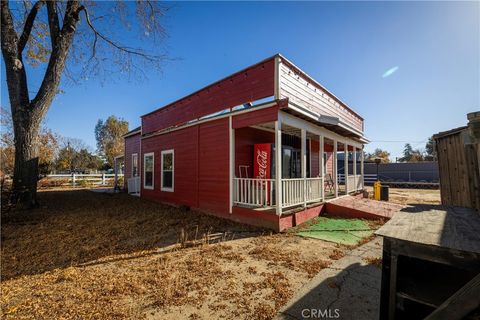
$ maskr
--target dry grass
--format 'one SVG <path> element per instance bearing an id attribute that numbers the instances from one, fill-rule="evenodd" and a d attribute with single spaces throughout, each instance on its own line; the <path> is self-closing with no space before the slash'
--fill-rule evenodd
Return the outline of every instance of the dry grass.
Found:
<path id="1" fill-rule="evenodd" d="M 369 257 L 371 256 L 363 258 L 363 259 L 367 264 L 374 265 L 379 268 L 381 268 L 382 262 L 382 258 L 376 257 Z"/>
<path id="2" fill-rule="evenodd" d="M 422 204 L 441 205 L 440 190 L 436 189 L 417 189 L 395 188 L 389 188 L 389 202 L 400 204 Z M 369 193 L 371 199 L 373 196 L 373 188 L 368 186 L 366 188 Z"/>
<path id="3" fill-rule="evenodd" d="M 146 318 L 176 319 L 180 318 L 195 319 L 229 318 L 252 319 L 271 319 L 296 291 L 321 269 L 330 264 L 333 259 L 342 256 L 347 248 L 323 241 L 282 234 L 273 235 L 268 231 L 239 224 L 192 211 L 188 211 L 146 201 L 123 194 L 101 194 L 83 190 L 71 191 L 39 192 L 41 207 L 31 212 L 2 212 L 2 266 L 1 299 L 2 319 L 45 319 L 49 318 L 80 319 L 98 318 L 107 319 Z"/>

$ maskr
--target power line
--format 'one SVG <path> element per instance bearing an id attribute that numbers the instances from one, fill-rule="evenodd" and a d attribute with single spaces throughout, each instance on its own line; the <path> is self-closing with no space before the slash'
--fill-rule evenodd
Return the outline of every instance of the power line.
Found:
<path id="1" fill-rule="evenodd" d="M 426 140 L 418 141 L 404 140 L 372 140 L 369 142 L 376 142 L 393 143 L 423 143 L 428 141 Z"/>

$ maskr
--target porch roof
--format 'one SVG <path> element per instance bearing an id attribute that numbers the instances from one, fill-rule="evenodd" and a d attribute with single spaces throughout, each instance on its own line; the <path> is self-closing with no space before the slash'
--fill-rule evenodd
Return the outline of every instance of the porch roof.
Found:
<path id="1" fill-rule="evenodd" d="M 304 120 L 325 128 L 342 136 L 350 138 L 358 141 L 362 143 L 369 143 L 370 141 L 364 136 L 362 132 L 354 128 L 343 121 L 339 117 L 330 116 L 319 114 L 310 110 L 309 109 L 294 103 L 288 101 L 288 105 L 281 110 Z"/>

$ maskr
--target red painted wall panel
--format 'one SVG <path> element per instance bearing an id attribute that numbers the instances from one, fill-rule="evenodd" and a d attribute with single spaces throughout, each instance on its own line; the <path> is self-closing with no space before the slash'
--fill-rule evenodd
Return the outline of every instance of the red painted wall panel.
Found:
<path id="1" fill-rule="evenodd" d="M 229 118 L 221 119 L 201 124 L 199 127 L 199 181 L 198 189 L 199 199 L 199 207 L 206 211 L 228 212 L 229 208 L 229 136 L 228 132 L 229 128 Z"/>
<path id="2" fill-rule="evenodd" d="M 139 168 L 139 172 L 141 172 L 140 169 L 140 133 L 135 135 L 125 138 L 124 171 L 124 175 L 125 177 L 124 182 L 125 186 L 127 183 L 127 179 L 132 177 L 132 154 L 136 153 L 138 154 Z"/>
<path id="3" fill-rule="evenodd" d="M 194 207 L 198 207 L 197 187 L 198 169 L 198 159 L 197 155 L 198 151 L 198 127 L 191 127 L 172 132 L 167 134 L 155 136 L 142 140 L 142 155 L 141 160 L 143 169 L 143 154 L 151 152 L 154 152 L 154 190 L 143 189 L 143 171 L 141 172 L 142 178 L 142 185 L 141 196 L 146 198 L 163 202 Z M 174 192 L 161 191 L 161 150 L 174 149 Z"/>
<path id="4" fill-rule="evenodd" d="M 326 167 L 326 174 L 328 174 L 332 175 L 332 180 L 333 178 L 333 167 L 334 163 L 333 158 L 333 153 L 331 152 L 327 152 Z"/>
<path id="5" fill-rule="evenodd" d="M 184 123 L 188 121 L 232 107 L 274 95 L 274 58 L 254 66 L 240 73 L 235 74 L 198 92 L 173 103 L 142 117 L 142 128 L 144 134 L 163 129 L 172 126 Z"/>
<path id="6" fill-rule="evenodd" d="M 248 171 L 249 177 L 253 177 L 253 161 L 254 143 L 274 143 L 275 141 L 274 133 L 267 131 L 253 128 L 249 127 L 244 127 L 246 128 L 235 129 L 235 176 L 239 178 L 239 165 L 246 165 L 250 167 Z"/>
<path id="7" fill-rule="evenodd" d="M 232 126 L 234 129 L 256 125 L 264 123 L 273 122 L 278 119 L 278 111 L 279 109 L 277 105 L 271 107 L 249 112 L 232 117 Z"/>
<path id="8" fill-rule="evenodd" d="M 319 174 L 319 141 L 315 140 L 311 140 L 310 143 L 310 177 L 317 177 Z"/>

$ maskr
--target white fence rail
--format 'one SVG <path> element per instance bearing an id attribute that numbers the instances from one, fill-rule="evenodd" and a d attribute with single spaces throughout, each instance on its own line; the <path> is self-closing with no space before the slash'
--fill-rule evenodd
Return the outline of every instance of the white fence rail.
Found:
<path id="1" fill-rule="evenodd" d="M 69 184 L 73 187 L 77 186 L 80 181 L 85 181 L 92 184 L 97 185 L 106 185 L 108 180 L 113 180 L 116 174 L 107 174 L 52 174 L 45 177 L 42 179 L 51 180 L 66 180 L 68 184 Z M 123 177 L 123 174 L 117 174 L 117 178 Z"/>
<path id="2" fill-rule="evenodd" d="M 262 207 L 270 207 L 274 206 L 274 191 L 275 179 L 265 179 L 243 178 L 234 178 L 234 204 L 246 205 Z"/>

